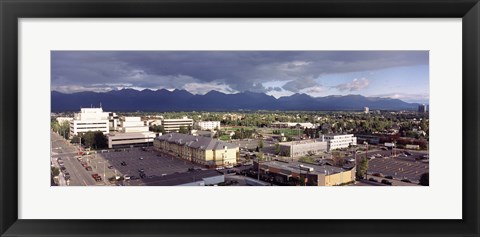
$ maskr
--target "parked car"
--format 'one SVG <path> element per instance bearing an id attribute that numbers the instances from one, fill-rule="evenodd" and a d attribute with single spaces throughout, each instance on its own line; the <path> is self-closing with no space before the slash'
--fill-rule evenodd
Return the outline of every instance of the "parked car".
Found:
<path id="1" fill-rule="evenodd" d="M 389 175 L 385 176 L 386 179 L 393 179 L 393 176 Z"/>
<path id="2" fill-rule="evenodd" d="M 392 185 L 392 182 L 388 180 L 384 179 L 380 182 L 387 185 Z"/>
<path id="3" fill-rule="evenodd" d="M 412 182 L 408 179 L 402 179 L 401 181 L 403 182 L 410 183 Z"/>
<path id="4" fill-rule="evenodd" d="M 141 157 L 140 156 L 139 160 L 143 160 L 145 158 Z"/>
<path id="5" fill-rule="evenodd" d="M 383 177 L 385 176 L 381 173 L 375 173 L 371 175 L 373 175 L 374 176 L 379 177 Z"/>
<path id="6" fill-rule="evenodd" d="M 92 171 L 92 167 L 90 166 L 88 166 L 84 168 L 88 171 Z"/>
<path id="7" fill-rule="evenodd" d="M 127 166 L 127 163 L 124 161 L 122 161 L 121 164 L 123 166 Z"/>
<path id="8" fill-rule="evenodd" d="M 373 178 L 369 178 L 368 180 L 373 182 L 377 182 L 379 181 Z"/>
<path id="9" fill-rule="evenodd" d="M 143 173 L 144 173 L 145 170 L 142 168 L 138 170 L 138 172 Z"/>
<path id="10" fill-rule="evenodd" d="M 111 165 L 106 168 L 110 169 L 113 169 L 114 167 Z"/>

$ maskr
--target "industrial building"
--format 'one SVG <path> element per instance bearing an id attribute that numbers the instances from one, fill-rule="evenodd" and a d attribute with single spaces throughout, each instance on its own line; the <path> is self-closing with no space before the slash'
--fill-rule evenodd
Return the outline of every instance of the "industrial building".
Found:
<path id="1" fill-rule="evenodd" d="M 152 146 L 155 137 L 155 133 L 149 131 L 149 127 L 144 125 L 144 124 L 140 117 L 123 117 L 119 123 L 118 132 L 112 132 L 107 135 L 108 143 L 108 148 L 133 147 L 137 147 Z"/>
<path id="2" fill-rule="evenodd" d="M 202 130 L 209 130 L 220 129 L 220 121 L 200 121 L 195 123 L 195 128 Z"/>
<path id="3" fill-rule="evenodd" d="M 239 148 L 236 144 L 228 143 L 208 137 L 196 136 L 177 133 L 170 133 L 157 137 L 154 141 L 154 149 L 165 154 L 199 164 L 211 167 L 218 166 L 235 165 L 237 161 L 237 156 L 239 153 Z"/>
<path id="4" fill-rule="evenodd" d="M 109 112 L 103 112 L 103 108 L 81 108 L 80 114 L 75 112 L 73 120 L 70 121 L 70 136 L 73 136 L 85 133 L 91 131 L 96 132 L 94 131 L 99 131 L 105 133 L 103 134 L 108 134 L 110 129 L 109 128 Z"/>
<path id="5" fill-rule="evenodd" d="M 351 146 L 355 146 L 357 145 L 357 141 L 356 136 L 355 138 L 353 134 L 327 134 L 321 136 L 321 140 L 327 142 L 328 148 L 327 146 L 328 151 L 332 151 L 333 150 L 347 148 Z"/>
<path id="6" fill-rule="evenodd" d="M 355 181 L 355 167 L 349 170 L 337 167 L 326 165 L 317 165 L 298 162 L 268 161 L 264 162 L 254 162 L 254 169 L 260 172 L 260 176 L 272 178 L 277 182 L 284 183 L 288 183 L 294 181 L 302 183 L 308 186 L 333 186 L 351 183 Z"/>
<path id="7" fill-rule="evenodd" d="M 327 143 L 328 142 L 317 139 L 312 139 L 308 140 L 304 140 L 287 142 L 283 142 L 279 143 L 280 149 L 280 154 L 284 156 L 291 157 L 296 157 L 310 155 L 317 154 L 321 152 L 327 151 Z"/>
<path id="8" fill-rule="evenodd" d="M 184 126 L 185 127 L 192 127 L 193 125 L 193 120 L 186 117 L 181 118 L 183 119 L 162 119 L 162 125 L 164 128 L 166 132 L 178 132 L 180 128 L 180 127 Z"/>

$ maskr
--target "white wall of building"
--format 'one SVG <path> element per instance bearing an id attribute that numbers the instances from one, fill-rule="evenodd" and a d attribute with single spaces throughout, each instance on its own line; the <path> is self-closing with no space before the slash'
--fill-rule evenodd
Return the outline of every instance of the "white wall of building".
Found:
<path id="1" fill-rule="evenodd" d="M 78 135 L 80 133 L 85 133 L 91 131 L 95 132 L 96 131 L 102 131 L 105 135 L 109 133 L 109 112 L 103 112 L 103 108 L 82 108 L 80 113 L 75 113 L 74 117 L 72 121 L 70 121 L 70 136 Z"/>
<path id="2" fill-rule="evenodd" d="M 195 123 L 196 128 L 200 129 L 201 130 L 209 130 L 220 129 L 220 121 L 200 121 Z"/>
<path id="3" fill-rule="evenodd" d="M 327 142 L 329 151 L 338 149 L 347 148 L 351 145 L 357 145 L 357 141 L 353 134 L 340 134 L 338 135 L 323 135 L 323 139 Z"/>

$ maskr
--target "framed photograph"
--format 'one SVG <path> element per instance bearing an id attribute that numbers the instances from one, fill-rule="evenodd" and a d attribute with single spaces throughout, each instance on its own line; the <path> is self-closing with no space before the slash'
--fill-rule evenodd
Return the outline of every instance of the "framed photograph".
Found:
<path id="1" fill-rule="evenodd" d="M 476 1 L 288 1 L 103 1 L 73 0 L 57 1 L 40 0 L 36 1 L 1 1 L 1 104 L 0 123 L 1 199 L 0 236 L 94 235 L 169 236 L 203 235 L 222 236 L 244 235 L 345 236 L 379 235 L 384 236 L 479 236 L 478 116 L 480 4 Z"/>

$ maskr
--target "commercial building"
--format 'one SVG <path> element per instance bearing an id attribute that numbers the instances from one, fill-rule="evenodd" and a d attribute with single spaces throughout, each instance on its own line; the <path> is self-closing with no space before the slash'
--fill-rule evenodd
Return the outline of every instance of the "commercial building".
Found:
<path id="1" fill-rule="evenodd" d="M 80 113 L 75 113 L 73 120 L 70 121 L 70 136 L 73 136 L 85 133 L 91 131 L 99 131 L 105 134 L 109 133 L 109 112 L 103 112 L 103 108 L 81 108 Z"/>
<path id="2" fill-rule="evenodd" d="M 193 125 L 193 120 L 186 117 L 181 118 L 183 119 L 163 119 L 162 121 L 162 125 L 164 128 L 166 132 L 178 132 L 180 128 L 180 127 L 184 126 L 185 127 L 192 127 Z"/>
<path id="3" fill-rule="evenodd" d="M 321 138 L 322 141 L 326 141 L 328 146 L 328 151 L 336 150 L 337 149 L 348 148 L 349 146 L 353 146 L 357 145 L 357 141 L 356 136 L 355 138 L 353 134 L 329 134 L 325 135 L 322 135 Z"/>
<path id="4" fill-rule="evenodd" d="M 116 131 L 118 127 L 119 117 L 116 113 L 110 112 L 109 115 L 109 130 L 112 131 Z"/>
<path id="5" fill-rule="evenodd" d="M 195 125 L 196 128 L 202 130 L 209 130 L 220 129 L 220 121 L 198 121 L 200 122 L 196 122 Z"/>
<path id="6" fill-rule="evenodd" d="M 367 114 L 369 113 L 369 107 L 364 107 L 364 113 Z"/>
<path id="7" fill-rule="evenodd" d="M 149 131 L 149 127 L 144 125 L 144 123 L 140 117 L 123 117 L 120 121 L 118 129 L 118 132 L 112 132 L 107 135 L 108 141 L 108 146 L 111 150 L 111 148 L 137 147 L 152 146 L 155 137 L 155 133 Z"/>
<path id="8" fill-rule="evenodd" d="M 304 140 L 287 142 L 283 142 L 279 143 L 280 149 L 280 154 L 284 156 L 293 157 L 305 156 L 308 155 L 317 154 L 321 152 L 327 151 L 327 142 L 325 141 L 320 140 L 316 139 L 312 139 L 308 140 Z"/>
<path id="9" fill-rule="evenodd" d="M 170 133 L 155 138 L 154 145 L 155 150 L 163 153 L 199 164 L 212 167 L 217 166 L 234 165 L 237 161 L 237 156 L 239 153 L 239 149 L 238 145 L 217 140 L 212 138 L 175 133 Z"/>
<path id="10" fill-rule="evenodd" d="M 254 170 L 258 170 L 261 176 L 271 178 L 277 182 L 288 184 L 287 183 L 305 184 L 308 186 L 335 186 L 350 183 L 355 181 L 355 167 L 349 170 L 337 167 L 326 165 L 317 165 L 298 162 L 268 161 L 264 162 L 254 162 Z"/>

